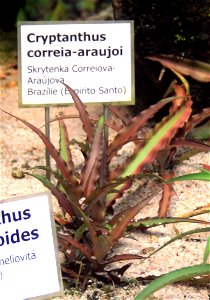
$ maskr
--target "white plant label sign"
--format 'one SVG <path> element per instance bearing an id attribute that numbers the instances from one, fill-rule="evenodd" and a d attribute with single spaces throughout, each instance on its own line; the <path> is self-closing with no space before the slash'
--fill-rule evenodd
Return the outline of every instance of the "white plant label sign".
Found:
<path id="1" fill-rule="evenodd" d="M 101 103 L 134 104 L 134 25 L 133 21 L 97 21 L 93 22 L 20 22 L 18 25 L 18 50 L 19 72 L 19 107 L 66 105 L 73 103 L 72 99 L 68 91 L 62 83 L 63 82 L 70 86 L 78 95 L 84 103 Z"/>
<path id="2" fill-rule="evenodd" d="M 53 217 L 50 193 L 45 192 L 28 196 L 18 197 L 0 202 L 0 294 L 1 299 L 8 300 L 21 300 L 34 298 L 43 299 L 47 299 L 47 297 L 62 295 L 62 283 L 60 267 L 58 261 L 58 257 L 57 242 Z"/>

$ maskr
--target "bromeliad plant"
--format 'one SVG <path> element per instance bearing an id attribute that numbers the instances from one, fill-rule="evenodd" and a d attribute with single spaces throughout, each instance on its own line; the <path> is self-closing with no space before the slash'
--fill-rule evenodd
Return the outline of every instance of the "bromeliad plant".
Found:
<path id="1" fill-rule="evenodd" d="M 204 110 L 199 114 L 192 116 L 192 102 L 187 81 L 181 74 L 174 71 L 182 82 L 173 84 L 175 95 L 164 99 L 140 113 L 129 121 L 123 116 L 117 107 L 109 106 L 110 111 L 114 114 L 121 117 L 123 122 L 122 129 L 104 118 L 103 114 L 94 125 L 84 105 L 71 87 L 63 83 L 71 95 L 77 109 L 87 137 L 86 141 L 78 144 L 84 157 L 84 164 L 79 173 L 74 164 L 70 147 L 71 143 L 65 121 L 66 115 L 59 115 L 57 119 L 59 123 L 60 135 L 59 150 L 57 150 L 51 142 L 39 128 L 20 118 L 2 110 L 11 116 L 24 123 L 38 135 L 45 145 L 49 153 L 56 163 L 56 170 L 45 166 L 38 167 L 36 172 L 25 173 L 34 177 L 43 183 L 57 199 L 63 212 L 60 216 L 56 215 L 55 219 L 59 226 L 58 239 L 67 259 L 66 263 L 62 269 L 65 274 L 76 279 L 84 284 L 90 276 L 102 276 L 110 280 L 119 280 L 118 274 L 122 275 L 131 264 L 126 264 L 123 268 L 113 271 L 105 271 L 108 264 L 118 261 L 143 258 L 141 256 L 128 254 L 111 256 L 111 251 L 120 239 L 131 229 L 135 228 L 144 229 L 163 224 L 181 222 L 193 222 L 207 224 L 204 221 L 186 218 L 166 218 L 172 189 L 171 184 L 163 181 L 172 177 L 169 168 L 173 163 L 173 155 L 177 147 L 184 146 L 196 148 L 200 151 L 209 151 L 209 146 L 199 141 L 192 141 L 186 138 L 189 131 L 209 116 L 209 109 Z M 129 206 L 118 214 L 112 215 L 115 201 L 123 196 L 125 191 L 129 189 L 135 178 L 151 177 L 162 183 L 151 196 L 131 207 Z M 135 217 L 142 208 L 146 206 L 163 186 L 163 195 L 160 202 L 159 217 L 134 221 Z M 171 104 L 168 115 L 163 118 L 152 130 L 151 134 L 140 139 L 137 134 L 157 112 L 167 104 Z M 120 169 L 110 169 L 111 161 L 122 147 L 132 141 L 135 145 L 133 156 L 126 160 Z M 118 131 L 111 142 L 107 143 L 105 128 L 110 126 Z M 160 176 L 145 171 L 145 166 L 154 162 Z M 51 180 L 38 171 L 43 169 L 51 174 Z"/>

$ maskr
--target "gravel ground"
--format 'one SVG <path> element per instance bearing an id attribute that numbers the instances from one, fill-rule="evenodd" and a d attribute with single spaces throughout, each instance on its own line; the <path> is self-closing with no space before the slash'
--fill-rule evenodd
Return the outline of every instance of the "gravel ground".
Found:
<path id="1" fill-rule="evenodd" d="M 65 289 L 65 297 L 55 298 L 55 300 L 68 299 L 99 299 L 103 300 L 132 299 L 144 286 L 135 280 L 136 277 L 145 277 L 149 275 L 159 275 L 186 266 L 202 263 L 203 255 L 207 239 L 207 234 L 200 234 L 188 239 L 178 240 L 157 253 L 146 261 L 134 261 L 131 267 L 126 271 L 125 276 L 130 283 L 124 287 L 120 287 L 109 285 L 101 285 L 101 283 L 94 283 L 82 293 L 78 290 Z M 25 168 L 43 164 L 45 161 L 45 150 L 38 137 L 25 126 L 19 122 L 5 114 L 1 113 L 1 129 L 0 133 L 1 141 L 0 157 L 1 167 L 1 179 L 0 199 L 2 200 L 17 196 L 25 195 L 44 191 L 43 186 L 33 178 L 27 177 L 18 180 L 11 175 L 14 168 Z M 181 223 L 175 226 L 171 225 L 163 226 L 151 229 L 148 234 L 137 232 L 134 233 L 135 239 L 123 238 L 113 252 L 119 253 L 131 253 L 141 255 L 151 247 L 156 249 L 178 233 L 195 228 L 200 226 L 193 224 Z M 202 181 L 190 181 L 188 182 L 178 182 L 173 186 L 177 194 L 173 196 L 169 212 L 169 216 L 178 216 L 191 211 L 208 203 L 210 194 L 209 183 Z M 39 126 L 44 125 L 44 108 L 18 108 L 18 99 L 17 74 L 14 69 L 8 69 L 7 78 L 2 78 L 1 93 L 1 108 Z M 209 299 L 208 286 L 191 286 L 187 284 L 175 284 L 166 287 L 155 293 L 151 299 L 167 300 L 172 299 L 180 300 L 183 299 L 194 299 L 205 300 Z M 134 203 L 149 194 L 153 187 L 151 182 L 149 183 L 144 182 L 136 192 L 133 198 L 129 200 L 129 194 L 125 195 L 121 205 Z M 138 217 L 156 216 L 157 212 L 160 195 L 157 195 L 150 204 L 139 213 Z M 68 127 L 72 137 L 81 138 L 85 137 L 78 119 L 68 120 Z M 187 164 L 209 164 L 209 153 L 200 153 L 195 155 L 185 162 Z M 50 109 L 51 119 L 60 111 L 70 114 L 76 114 L 74 107 L 62 108 L 55 107 Z M 175 174 L 179 175 L 195 171 L 191 166 L 181 165 L 176 167 Z M 56 122 L 51 124 L 51 139 L 53 143 L 57 144 L 58 131 Z M 101 107 L 89 107 L 87 108 L 94 119 L 100 113 Z M 74 160 L 80 162 L 80 158 L 76 149 L 74 149 Z M 209 220 L 209 216 L 206 214 L 199 216 L 199 219 Z M 57 202 L 53 198 L 54 210 L 58 209 Z M 5 73 L 4 67 L 2 72 Z M 124 150 L 129 152 L 129 149 Z"/>

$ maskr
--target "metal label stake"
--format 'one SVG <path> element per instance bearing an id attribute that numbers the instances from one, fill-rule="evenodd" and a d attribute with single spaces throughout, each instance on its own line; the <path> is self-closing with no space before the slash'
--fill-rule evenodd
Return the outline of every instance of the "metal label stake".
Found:
<path id="1" fill-rule="evenodd" d="M 46 136 L 49 140 L 50 142 L 50 109 L 49 107 L 45 107 L 45 134 Z M 50 180 L 50 166 L 51 168 L 50 159 L 50 155 L 48 150 L 46 147 L 45 156 L 47 169 L 46 174 L 47 179 Z"/>

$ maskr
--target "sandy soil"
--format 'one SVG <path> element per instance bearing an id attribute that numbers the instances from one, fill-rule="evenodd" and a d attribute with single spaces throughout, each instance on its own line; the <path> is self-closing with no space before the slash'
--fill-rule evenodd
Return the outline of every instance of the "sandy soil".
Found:
<path id="1" fill-rule="evenodd" d="M 179 240 L 160 251 L 149 259 L 144 261 L 134 261 L 131 267 L 126 271 L 125 276 L 130 283 L 122 288 L 110 285 L 106 286 L 99 283 L 92 284 L 87 290 L 82 293 L 77 290 L 71 290 L 65 289 L 65 296 L 57 299 L 99 299 L 103 300 L 110 299 L 124 299 L 128 300 L 133 298 L 144 286 L 140 282 L 136 282 L 135 278 L 140 276 L 145 277 L 149 275 L 159 275 L 186 266 L 202 263 L 203 255 L 208 234 L 195 235 L 191 238 Z M 27 177 L 20 179 L 15 178 L 11 175 L 14 168 L 26 168 L 45 163 L 45 151 L 44 147 L 37 136 L 29 129 L 19 122 L 3 113 L 1 113 L 0 133 L 1 141 L 1 154 L 0 158 L 1 166 L 1 178 L 0 200 L 7 199 L 12 197 L 30 194 L 43 191 L 45 190 L 41 184 L 34 179 Z M 148 235 L 139 231 L 134 233 L 135 240 L 128 238 L 123 238 L 114 251 L 118 253 L 132 253 L 141 255 L 151 247 L 156 249 L 178 233 L 194 228 L 198 228 L 198 225 L 192 224 L 181 223 L 175 226 L 170 225 L 155 228 L 150 230 Z M 0 74 L 6 74 L 7 77 L 1 76 L 1 108 L 39 126 L 44 125 L 44 108 L 18 108 L 18 101 L 17 71 L 13 68 L 4 65 Z M 209 183 L 202 181 L 191 181 L 189 182 L 178 182 L 173 186 L 177 194 L 173 196 L 169 212 L 169 216 L 178 216 L 191 211 L 208 203 L 210 194 Z M 155 293 L 153 299 L 167 300 L 172 299 L 180 300 L 185 299 L 194 299 L 205 300 L 209 299 L 207 286 L 191 286 L 187 284 L 174 284 L 166 287 Z M 151 182 L 144 182 L 136 193 L 134 198 L 130 199 L 127 194 L 122 205 L 127 205 L 128 201 L 130 205 L 143 198 L 151 192 L 152 186 Z M 68 120 L 68 128 L 72 137 L 83 139 L 84 135 L 79 119 Z M 145 207 L 137 217 L 144 217 L 155 216 L 157 212 L 160 195 L 158 194 L 147 207 Z M 191 164 L 209 164 L 209 154 L 205 153 L 199 153 L 184 163 Z M 75 107 L 61 108 L 54 107 L 50 109 L 50 114 L 52 119 L 59 111 L 63 111 L 69 114 L 76 114 Z M 174 170 L 176 175 L 180 175 L 189 172 L 195 172 L 191 166 L 181 165 Z M 56 123 L 51 123 L 51 140 L 57 145 L 58 130 Z M 89 107 L 88 109 L 93 118 L 97 117 L 101 109 L 100 107 Z M 205 214 L 198 217 L 207 221 L 210 217 Z M 80 161 L 80 157 L 77 157 L 78 153 L 75 148 L 75 161 Z M 59 209 L 54 199 L 54 210 Z M 129 152 L 129 148 L 125 150 Z"/>

